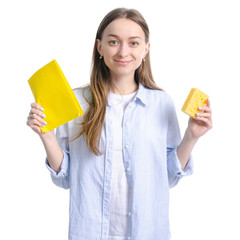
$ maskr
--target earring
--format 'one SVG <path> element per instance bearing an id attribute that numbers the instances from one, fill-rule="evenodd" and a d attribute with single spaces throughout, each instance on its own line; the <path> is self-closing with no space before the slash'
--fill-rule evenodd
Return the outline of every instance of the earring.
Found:
<path id="1" fill-rule="evenodd" d="M 143 58 L 143 62 L 145 62 L 145 58 Z"/>
<path id="2" fill-rule="evenodd" d="M 100 59 L 102 59 L 103 58 L 100 54 Z"/>

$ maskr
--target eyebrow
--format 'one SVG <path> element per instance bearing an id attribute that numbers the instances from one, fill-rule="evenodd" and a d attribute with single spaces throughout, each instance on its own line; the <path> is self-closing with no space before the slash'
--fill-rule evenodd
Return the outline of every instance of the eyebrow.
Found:
<path id="1" fill-rule="evenodd" d="M 113 34 L 109 34 L 108 37 L 110 37 L 121 38 L 117 35 Z M 129 39 L 133 39 L 137 38 L 141 39 L 141 37 L 137 36 L 131 36 L 133 37 L 129 37 Z"/>

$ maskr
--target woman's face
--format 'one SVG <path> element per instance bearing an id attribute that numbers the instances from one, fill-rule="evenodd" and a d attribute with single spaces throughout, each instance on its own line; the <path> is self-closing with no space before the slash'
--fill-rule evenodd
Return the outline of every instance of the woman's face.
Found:
<path id="1" fill-rule="evenodd" d="M 106 27 L 102 35 L 102 39 L 97 41 L 97 48 L 99 53 L 103 58 L 106 64 L 110 70 L 111 76 L 128 76 L 133 77 L 135 71 L 140 65 L 143 59 L 149 50 L 150 44 L 145 42 L 145 35 L 142 29 L 138 24 L 131 20 L 123 18 L 121 18 L 113 21 Z"/>

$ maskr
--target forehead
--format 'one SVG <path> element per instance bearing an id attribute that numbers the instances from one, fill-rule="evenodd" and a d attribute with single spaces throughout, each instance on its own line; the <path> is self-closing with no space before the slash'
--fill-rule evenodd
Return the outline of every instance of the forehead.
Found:
<path id="1" fill-rule="evenodd" d="M 124 18 L 120 18 L 113 21 L 106 27 L 103 33 L 103 34 L 102 38 L 107 37 L 112 34 L 112 35 L 116 35 L 122 38 L 127 38 L 135 36 L 144 39 L 145 37 L 144 32 L 139 24 L 129 19 Z"/>

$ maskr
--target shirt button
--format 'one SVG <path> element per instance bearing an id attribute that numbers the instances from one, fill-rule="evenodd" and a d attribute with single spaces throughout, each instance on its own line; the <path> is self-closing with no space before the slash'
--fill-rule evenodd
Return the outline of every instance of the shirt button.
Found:
<path id="1" fill-rule="evenodd" d="M 131 216 L 131 212 L 129 212 L 128 215 Z"/>
<path id="2" fill-rule="evenodd" d="M 131 240 L 130 236 L 129 238 L 128 236 L 128 240 Z"/>
<path id="3" fill-rule="evenodd" d="M 125 145 L 125 149 L 128 149 L 128 145 Z"/>
<path id="4" fill-rule="evenodd" d="M 130 171 L 130 168 L 128 168 L 125 170 Z"/>

